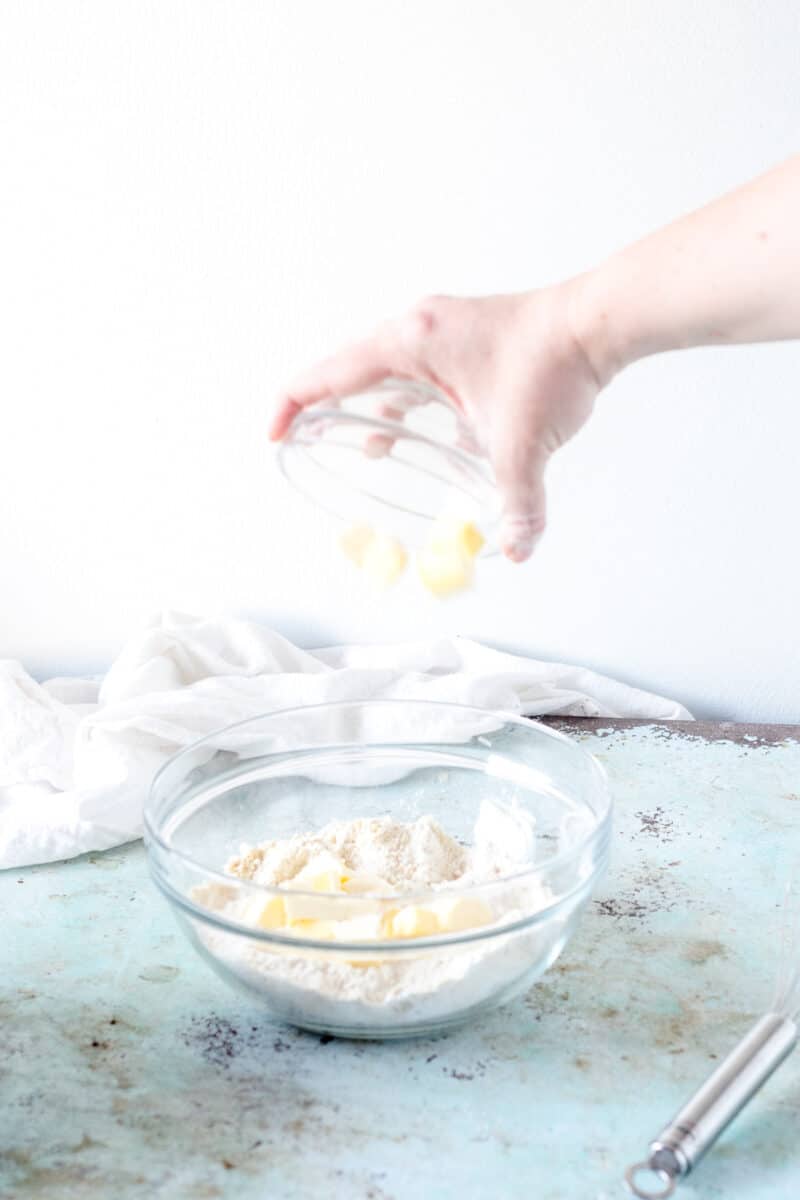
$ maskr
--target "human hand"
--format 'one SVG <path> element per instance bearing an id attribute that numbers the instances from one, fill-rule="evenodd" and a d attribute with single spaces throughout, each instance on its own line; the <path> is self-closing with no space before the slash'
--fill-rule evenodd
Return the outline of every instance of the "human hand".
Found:
<path id="1" fill-rule="evenodd" d="M 468 420 L 478 446 L 492 464 L 503 504 L 501 548 L 516 563 L 528 558 L 544 530 L 546 518 L 544 475 L 548 459 L 588 420 L 600 384 L 573 326 L 573 314 L 578 280 L 557 286 L 522 294 L 465 299 L 436 296 L 422 301 L 403 317 L 385 322 L 369 337 L 346 348 L 307 371 L 280 398 L 269 435 L 276 441 L 284 437 L 297 413 L 311 405 L 362 391 L 388 377 L 423 381 L 436 386 Z"/>

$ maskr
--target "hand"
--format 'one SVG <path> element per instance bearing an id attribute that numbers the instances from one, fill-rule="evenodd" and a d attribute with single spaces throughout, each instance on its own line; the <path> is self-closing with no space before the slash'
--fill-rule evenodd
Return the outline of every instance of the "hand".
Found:
<path id="1" fill-rule="evenodd" d="M 516 563 L 527 559 L 544 531 L 546 516 L 544 476 L 549 456 L 575 434 L 588 418 L 601 385 L 573 328 L 572 316 L 580 280 L 524 294 L 468 299 L 431 296 L 402 317 L 382 324 L 372 336 L 345 349 L 303 374 L 280 399 L 269 436 L 278 441 L 285 435 L 297 413 L 308 406 L 363 390 L 388 377 L 426 381 L 438 387 L 467 418 L 478 444 L 492 464 L 503 501 L 501 544 L 504 553 Z"/>

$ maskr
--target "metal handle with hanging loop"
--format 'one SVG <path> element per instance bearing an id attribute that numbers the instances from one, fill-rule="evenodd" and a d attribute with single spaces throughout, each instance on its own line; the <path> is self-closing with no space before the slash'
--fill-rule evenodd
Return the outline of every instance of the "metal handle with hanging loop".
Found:
<path id="1" fill-rule="evenodd" d="M 628 1168 L 624 1178 L 629 1191 L 640 1200 L 664 1200 L 673 1194 L 678 1180 L 689 1174 L 729 1124 L 794 1048 L 798 1039 L 798 1026 L 791 1017 L 774 1012 L 763 1015 L 728 1056 L 651 1144 L 649 1158 Z M 656 1176 L 657 1183 L 650 1186 L 641 1179 L 645 1172 Z"/>

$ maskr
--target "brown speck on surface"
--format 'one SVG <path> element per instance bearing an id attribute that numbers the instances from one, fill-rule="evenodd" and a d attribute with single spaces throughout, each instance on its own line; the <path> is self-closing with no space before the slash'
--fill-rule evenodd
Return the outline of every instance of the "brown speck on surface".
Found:
<path id="1" fill-rule="evenodd" d="M 227 1159 L 222 1159 L 222 1165 L 225 1170 L 230 1170 L 234 1169 L 235 1164 L 234 1164 Z"/>
<path id="2" fill-rule="evenodd" d="M 590 1069 L 591 1064 L 589 1060 L 582 1056 L 577 1056 L 572 1060 L 576 1068 L 582 1071 L 586 1071 Z"/>
<path id="3" fill-rule="evenodd" d="M 640 822 L 640 833 L 645 833 L 664 843 L 672 841 L 674 826 L 673 820 L 665 814 L 664 810 L 659 806 L 651 812 L 640 811 L 634 814 Z"/>
<path id="4" fill-rule="evenodd" d="M 720 941 L 708 939 L 700 939 L 688 943 L 683 952 L 684 959 L 693 964 L 702 964 L 715 957 L 727 958 L 727 949 Z"/>
<path id="5" fill-rule="evenodd" d="M 244 1049 L 244 1045 L 238 1041 L 238 1034 L 229 1021 L 215 1015 L 205 1018 L 193 1018 L 190 1031 L 183 1038 L 185 1045 L 197 1044 L 200 1048 L 203 1058 L 217 1066 L 227 1067 L 230 1060 L 234 1058 Z"/>
<path id="6" fill-rule="evenodd" d="M 594 901 L 595 907 L 600 915 L 612 917 L 617 919 L 624 918 L 641 918 L 648 914 L 648 908 L 639 901 L 631 897 L 621 897 Z"/>

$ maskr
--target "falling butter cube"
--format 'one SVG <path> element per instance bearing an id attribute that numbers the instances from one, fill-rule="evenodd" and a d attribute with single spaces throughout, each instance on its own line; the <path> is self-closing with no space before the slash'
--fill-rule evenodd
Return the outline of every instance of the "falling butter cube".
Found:
<path id="1" fill-rule="evenodd" d="M 413 938 L 430 936 L 438 932 L 439 926 L 435 912 L 423 907 L 409 905 L 399 910 L 393 917 L 391 921 L 391 936 L 395 938 Z"/>
<path id="2" fill-rule="evenodd" d="M 374 586 L 383 589 L 394 583 L 405 569 L 407 562 L 407 552 L 399 541 L 385 534 L 376 534 L 365 546 L 361 564 L 364 571 Z"/>
<path id="3" fill-rule="evenodd" d="M 485 540 L 479 529 L 471 522 L 464 522 L 460 524 L 457 541 L 466 554 L 473 558 L 477 557 L 485 544 Z"/>
<path id="4" fill-rule="evenodd" d="M 492 922 L 492 911 L 485 902 L 475 897 L 455 897 L 437 900 L 434 905 L 441 930 L 448 933 L 462 931 L 482 926 Z"/>
<path id="5" fill-rule="evenodd" d="M 464 589 L 471 583 L 473 572 L 472 561 L 461 552 L 453 548 L 445 552 L 441 552 L 430 549 L 421 550 L 418 560 L 418 571 L 421 579 L 426 588 L 436 596 L 445 596 Z"/>
<path id="6" fill-rule="evenodd" d="M 461 551 L 468 559 L 476 558 L 485 543 L 485 539 L 474 523 L 446 513 L 438 517 L 431 528 L 427 543 L 427 548 L 438 553 L 447 553 L 453 550 Z"/>
<path id="7" fill-rule="evenodd" d="M 365 524 L 356 524 L 346 529 L 339 537 L 339 546 L 343 553 L 358 567 L 362 566 L 366 549 L 375 537 L 375 532 L 371 527 Z"/>
<path id="8" fill-rule="evenodd" d="M 483 536 L 473 522 L 462 520 L 449 514 L 443 514 L 433 524 L 427 542 L 418 559 L 418 570 L 423 584 L 434 594 L 440 596 L 448 595 L 468 587 L 472 580 L 474 560 L 484 545 Z"/>

